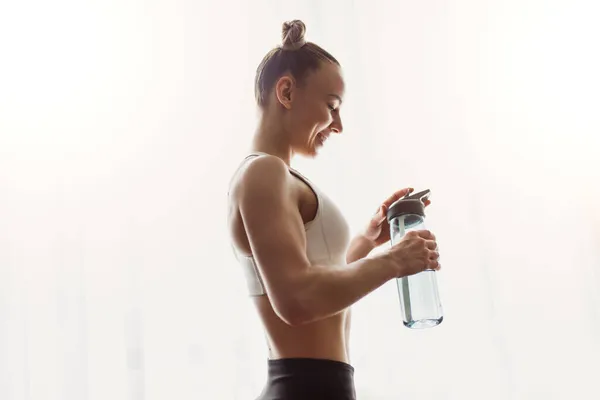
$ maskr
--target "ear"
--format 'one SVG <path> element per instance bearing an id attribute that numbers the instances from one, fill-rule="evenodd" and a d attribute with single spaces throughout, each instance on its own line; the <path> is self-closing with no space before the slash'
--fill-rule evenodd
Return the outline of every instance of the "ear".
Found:
<path id="1" fill-rule="evenodd" d="M 287 75 L 283 75 L 276 83 L 275 88 L 275 93 L 278 101 L 282 106 L 288 110 L 292 108 L 292 104 L 294 91 L 296 87 L 296 83 L 292 76 Z"/>

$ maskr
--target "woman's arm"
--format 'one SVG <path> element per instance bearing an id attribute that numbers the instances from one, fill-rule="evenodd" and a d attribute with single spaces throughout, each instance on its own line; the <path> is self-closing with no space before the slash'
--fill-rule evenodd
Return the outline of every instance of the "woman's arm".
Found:
<path id="1" fill-rule="evenodd" d="M 349 264 L 353 262 L 357 261 L 369 255 L 371 251 L 375 248 L 375 246 L 372 241 L 368 240 L 364 235 L 356 235 L 351 241 L 349 245 L 348 249 L 346 253 L 346 262 Z"/>
<path id="2" fill-rule="evenodd" d="M 242 173 L 235 190 L 235 197 L 237 201 L 252 252 L 265 285 L 266 291 L 275 311 L 282 320 L 291 325 L 299 325 L 322 319 L 341 312 L 360 299 L 397 275 L 396 266 L 386 254 L 371 258 L 363 258 L 335 268 L 311 264 L 306 255 L 306 239 L 304 225 L 298 207 L 296 195 L 291 188 L 291 177 L 286 165 L 279 158 L 266 156 L 253 160 Z M 367 250 L 363 243 L 358 249 L 357 255 Z"/>

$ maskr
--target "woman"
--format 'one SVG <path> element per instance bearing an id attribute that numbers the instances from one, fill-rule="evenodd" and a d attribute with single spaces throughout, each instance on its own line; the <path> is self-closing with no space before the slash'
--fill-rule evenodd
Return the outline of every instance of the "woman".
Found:
<path id="1" fill-rule="evenodd" d="M 389 241 L 389 228 L 385 216 L 388 207 L 396 200 L 410 192 L 411 188 L 399 190 L 383 202 L 362 233 L 350 240 L 346 221 L 336 206 L 323 192 L 289 165 L 296 154 L 314 157 L 330 135 L 343 133 L 340 111 L 344 96 L 344 83 L 339 62 L 319 46 L 304 40 L 305 25 L 298 20 L 283 24 L 283 44 L 266 55 L 257 70 L 255 86 L 256 99 L 260 110 L 260 122 L 255 133 L 251 151 L 233 176 L 230 189 L 229 227 L 233 248 L 245 274 L 249 292 L 262 322 L 269 347 L 267 383 L 259 399 L 356 399 L 353 372 L 348 351 L 348 335 L 350 323 L 350 306 L 391 279 L 417 273 L 426 269 L 439 269 L 437 247 L 434 235 L 427 231 L 412 232 L 388 251 L 373 257 L 367 257 L 374 248 Z"/>

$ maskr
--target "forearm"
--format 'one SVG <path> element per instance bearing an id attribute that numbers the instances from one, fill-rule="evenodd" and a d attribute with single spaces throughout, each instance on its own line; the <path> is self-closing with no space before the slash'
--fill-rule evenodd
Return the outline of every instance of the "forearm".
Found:
<path id="1" fill-rule="evenodd" d="M 357 261 L 365 257 L 367 257 L 374 248 L 374 244 L 363 236 L 362 235 L 358 235 L 353 238 L 348 247 L 346 255 L 346 260 L 347 264 Z"/>
<path id="2" fill-rule="evenodd" d="M 381 255 L 376 257 L 360 259 L 345 266 L 336 267 L 313 265 L 303 277 L 296 297 L 298 324 L 308 323 L 334 315 L 344 310 L 394 277 L 394 269 L 386 256 Z"/>

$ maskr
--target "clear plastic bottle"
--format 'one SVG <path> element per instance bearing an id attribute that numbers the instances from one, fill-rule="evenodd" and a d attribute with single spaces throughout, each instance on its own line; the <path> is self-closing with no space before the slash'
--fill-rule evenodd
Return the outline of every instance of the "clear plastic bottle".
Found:
<path id="1" fill-rule="evenodd" d="M 439 294 L 435 270 L 426 270 L 413 275 L 396 279 L 404 325 L 412 329 L 420 329 L 433 327 L 439 325 L 443 319 L 443 311 Z M 394 203 L 388 210 L 387 217 L 390 227 L 391 241 L 392 245 L 398 242 L 410 231 L 427 229 L 425 224 L 424 202 L 431 192 L 427 190 L 403 198 Z"/>

